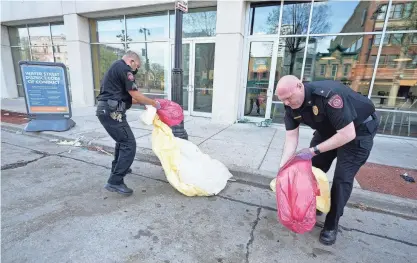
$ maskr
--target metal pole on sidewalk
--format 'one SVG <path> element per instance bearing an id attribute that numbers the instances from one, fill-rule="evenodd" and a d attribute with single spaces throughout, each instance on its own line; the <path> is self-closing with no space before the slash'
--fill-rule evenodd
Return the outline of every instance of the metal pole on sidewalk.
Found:
<path id="1" fill-rule="evenodd" d="M 177 103 L 183 107 L 183 81 L 182 58 L 182 30 L 183 16 L 183 12 L 188 10 L 187 3 L 186 1 L 176 1 L 175 5 L 175 13 L 176 17 L 175 21 L 175 44 L 174 67 L 172 70 L 172 87 L 171 91 L 172 101 Z M 184 127 L 184 122 L 182 122 L 178 125 L 172 127 L 173 135 L 176 137 L 183 139 L 188 140 L 188 135 Z"/>

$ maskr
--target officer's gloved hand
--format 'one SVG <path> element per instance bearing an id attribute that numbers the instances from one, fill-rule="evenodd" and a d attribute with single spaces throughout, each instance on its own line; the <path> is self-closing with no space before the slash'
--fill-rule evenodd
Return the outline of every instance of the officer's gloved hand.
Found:
<path id="1" fill-rule="evenodd" d="M 155 107 L 157 110 L 161 109 L 161 105 L 160 105 L 159 101 L 155 101 Z"/>
<path id="2" fill-rule="evenodd" d="M 307 148 L 303 149 L 299 151 L 294 155 L 298 157 L 299 157 L 305 160 L 309 160 L 313 158 L 315 155 L 311 149 L 310 148 Z"/>

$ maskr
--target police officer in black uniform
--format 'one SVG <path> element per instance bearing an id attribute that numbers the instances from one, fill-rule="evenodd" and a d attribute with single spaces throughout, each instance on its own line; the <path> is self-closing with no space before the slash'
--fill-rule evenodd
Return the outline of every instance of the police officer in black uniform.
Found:
<path id="1" fill-rule="evenodd" d="M 134 160 L 136 152 L 136 141 L 131 129 L 126 119 L 126 110 L 130 108 L 133 102 L 147 105 L 151 105 L 159 109 L 161 105 L 156 101 L 148 98 L 139 92 L 136 84 L 134 75 L 136 74 L 140 65 L 140 58 L 135 52 L 129 51 L 120 59 L 114 62 L 105 74 L 101 84 L 100 94 L 97 97 L 98 102 L 96 115 L 101 123 L 108 133 L 116 142 L 111 174 L 105 187 L 107 190 L 125 195 L 129 195 L 133 193 L 132 189 L 128 188 L 124 182 L 125 175 L 131 171 L 130 167 Z"/>
<path id="2" fill-rule="evenodd" d="M 329 80 L 312 82 L 304 84 L 296 77 L 290 75 L 282 77 L 277 85 L 276 94 L 285 105 L 285 116 L 286 140 L 281 162 L 281 168 L 294 154 L 305 159 L 312 159 L 312 165 L 327 173 L 333 161 L 337 156 L 337 161 L 331 191 L 331 207 L 325 221 L 324 227 L 320 234 L 320 242 L 326 245 L 331 245 L 335 243 L 338 229 L 339 219 L 343 214 L 344 208 L 351 194 L 355 175 L 368 158 L 373 145 L 373 140 L 378 128 L 378 119 L 375 113 L 375 108 L 371 100 L 339 82 Z M 298 144 L 299 126 L 302 122 L 315 130 L 314 135 L 309 148 L 295 153 Z"/>

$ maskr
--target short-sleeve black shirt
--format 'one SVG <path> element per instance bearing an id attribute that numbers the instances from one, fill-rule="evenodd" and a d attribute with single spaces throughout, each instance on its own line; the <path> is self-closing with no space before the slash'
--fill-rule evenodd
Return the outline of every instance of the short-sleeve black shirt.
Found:
<path id="1" fill-rule="evenodd" d="M 285 122 L 286 130 L 293 130 L 303 123 L 318 131 L 325 136 L 332 136 L 339 130 L 343 128 L 353 121 L 356 128 L 371 115 L 375 112 L 375 107 L 370 99 L 356 92 L 338 81 L 324 80 L 326 81 L 317 81 L 304 84 L 305 90 L 305 99 L 303 105 L 298 109 L 293 109 L 285 105 Z"/>
<path id="2" fill-rule="evenodd" d="M 101 84 L 100 92 L 97 98 L 98 101 L 102 101 L 113 100 L 122 101 L 126 103 L 127 108 L 130 108 L 132 103 L 132 98 L 128 91 L 133 90 L 139 90 L 135 82 L 135 78 L 130 67 L 126 64 L 124 60 L 120 59 L 112 63 L 112 64 L 108 70 L 105 74 Z"/>

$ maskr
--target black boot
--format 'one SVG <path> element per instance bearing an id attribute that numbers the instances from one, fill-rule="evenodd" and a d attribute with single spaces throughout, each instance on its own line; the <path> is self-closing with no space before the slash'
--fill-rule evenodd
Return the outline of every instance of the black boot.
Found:
<path id="1" fill-rule="evenodd" d="M 333 245 L 336 241 L 337 234 L 338 230 L 338 226 L 333 229 L 329 229 L 325 227 L 322 231 L 321 231 L 319 240 L 320 242 L 321 243 L 325 245 Z"/>
<path id="2" fill-rule="evenodd" d="M 132 173 L 132 169 L 130 167 L 127 171 L 127 174 L 131 174 Z"/>
<path id="3" fill-rule="evenodd" d="M 109 183 L 105 185 L 105 189 L 106 189 L 111 192 L 116 192 L 123 195 L 131 195 L 133 192 L 133 190 L 127 187 L 126 184 L 123 183 L 118 185 L 110 184 Z"/>

